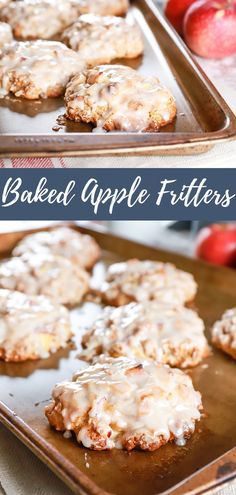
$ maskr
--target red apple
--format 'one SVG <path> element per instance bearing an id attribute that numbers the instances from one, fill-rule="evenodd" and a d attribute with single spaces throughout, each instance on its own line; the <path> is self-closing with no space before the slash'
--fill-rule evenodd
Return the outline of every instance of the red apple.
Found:
<path id="1" fill-rule="evenodd" d="M 190 49 L 198 55 L 207 58 L 212 58 L 219 59 L 236 53 L 236 0 L 200 0 L 192 4 L 187 11 L 185 15 L 183 25 L 185 41 Z"/>
<path id="2" fill-rule="evenodd" d="M 200 258 L 215 264 L 236 267 L 236 224 L 232 223 L 227 224 L 214 224 L 206 227 L 199 231 L 196 241 L 196 255 Z"/>
<path id="3" fill-rule="evenodd" d="M 188 8 L 195 0 L 167 0 L 164 11 L 167 18 L 179 34 L 183 35 L 183 22 L 184 16 Z"/>

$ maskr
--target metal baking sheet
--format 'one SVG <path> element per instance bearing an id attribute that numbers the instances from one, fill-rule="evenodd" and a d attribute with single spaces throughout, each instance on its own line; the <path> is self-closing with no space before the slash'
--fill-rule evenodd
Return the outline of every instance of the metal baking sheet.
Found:
<path id="1" fill-rule="evenodd" d="M 236 118 L 225 102 L 197 64 L 183 42 L 165 19 L 152 0 L 131 0 L 131 8 L 128 15 L 134 17 L 142 30 L 145 43 L 145 49 L 144 56 L 129 62 L 129 65 L 136 69 L 142 74 L 158 76 L 165 85 L 170 88 L 176 98 L 178 114 L 174 123 L 165 127 L 158 133 L 127 133 L 113 132 L 104 134 L 92 133 L 92 126 L 70 122 L 58 132 L 53 131 L 57 117 L 65 112 L 62 99 L 50 99 L 34 102 L 12 97 L 7 100 L 0 100 L 0 154 L 7 156 L 27 155 L 38 156 L 48 156 L 88 155 L 126 153 L 144 153 L 175 154 L 198 153 L 206 151 L 217 142 L 231 139 L 236 136 Z M 117 62 L 127 64 L 127 61 L 120 60 Z"/>
<path id="2" fill-rule="evenodd" d="M 78 350 L 68 348 L 45 360 L 20 364 L 0 363 L 0 420 L 9 428 L 77 494 L 95 495 L 154 495 L 173 492 L 177 495 L 188 493 L 200 494 L 209 488 L 214 487 L 236 475 L 236 365 L 234 361 L 219 351 L 213 350 L 212 355 L 196 368 L 190 371 L 195 387 L 202 392 L 205 415 L 198 425 L 195 433 L 185 447 L 177 447 L 174 443 L 151 453 L 136 451 L 129 453 L 119 450 L 99 452 L 89 451 L 79 446 L 74 439 L 66 439 L 59 433 L 50 428 L 44 414 L 44 407 L 48 403 L 52 388 L 56 382 L 69 378 L 75 370 L 84 365 L 77 357 Z M 194 305 L 206 323 L 208 338 L 210 327 L 226 308 L 235 306 L 236 294 L 236 273 L 232 270 L 213 266 L 135 243 L 103 232 L 80 229 L 95 236 L 103 250 L 103 259 L 96 265 L 93 276 L 98 280 L 103 277 L 105 266 L 114 261 L 133 257 L 154 259 L 174 262 L 178 267 L 193 273 L 199 285 L 199 291 Z M 73 311 L 73 319 L 81 324 L 86 323 L 100 310 L 99 306 L 91 302 L 87 302 Z M 23 233 L 0 236 L 2 255 Z M 81 333 L 77 331 L 77 343 L 79 347 Z"/>

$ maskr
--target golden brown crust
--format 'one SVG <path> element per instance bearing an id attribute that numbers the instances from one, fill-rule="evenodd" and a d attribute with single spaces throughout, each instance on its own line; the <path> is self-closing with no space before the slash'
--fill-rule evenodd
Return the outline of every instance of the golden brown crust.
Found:
<path id="1" fill-rule="evenodd" d="M 114 306 L 120 306 L 131 302 L 158 301 L 174 305 L 178 304 L 182 305 L 191 302 L 195 297 L 197 290 L 197 286 L 196 282 L 191 274 L 180 270 L 170 263 L 165 263 L 147 260 L 142 261 L 137 259 L 131 259 L 126 262 L 112 264 L 108 269 L 105 282 L 101 289 L 101 298 L 106 304 Z"/>
<path id="2" fill-rule="evenodd" d="M 65 431 L 65 427 L 63 421 L 63 417 L 61 413 L 62 409 L 61 405 L 59 401 L 58 401 L 54 404 L 52 403 L 45 407 L 45 413 L 48 420 L 52 427 L 53 427 L 58 431 Z"/>
<path id="3" fill-rule="evenodd" d="M 116 307 L 122 306 L 130 303 L 135 301 L 135 298 L 125 294 L 120 293 L 115 297 L 109 297 L 109 294 L 105 293 L 107 292 L 102 292 L 101 294 L 102 300 L 105 305 L 110 305 Z"/>
<path id="4" fill-rule="evenodd" d="M 27 253 L 39 254 L 44 253 L 50 253 L 61 256 L 65 258 L 86 270 L 91 270 L 101 256 L 101 249 L 93 237 L 83 234 L 68 227 L 59 227 L 51 230 L 39 232 L 26 236 L 17 244 L 12 252 L 13 256 L 21 256 Z"/>
<path id="5" fill-rule="evenodd" d="M 0 359 L 9 362 L 22 362 L 28 360 L 32 360 L 48 358 L 52 354 L 63 348 L 67 347 L 68 343 L 71 339 L 73 334 L 68 310 L 63 306 L 43 296 L 28 296 L 20 292 L 2 289 L 0 289 Z"/>
<path id="6" fill-rule="evenodd" d="M 28 295 L 43 295 L 55 301 L 67 306 L 72 307 L 80 303 L 89 291 L 89 274 L 85 270 L 69 260 L 61 256 L 57 256 L 50 253 L 37 253 L 39 254 L 26 253 L 24 256 L 12 257 L 0 264 L 0 289 L 8 289 L 24 293 Z"/>
<path id="7" fill-rule="evenodd" d="M 80 122 L 81 121 L 93 124 L 102 130 L 111 131 L 117 130 L 131 132 L 156 132 L 163 126 L 173 121 L 176 114 L 176 106 L 174 98 L 169 90 L 161 85 L 159 80 L 154 77 L 145 77 L 141 75 L 136 71 L 126 66 L 116 65 L 104 65 L 95 67 L 77 75 L 71 80 L 67 86 L 65 95 L 66 111 L 66 115 L 68 119 Z"/>
<path id="8" fill-rule="evenodd" d="M 234 359 L 236 359 L 236 308 L 232 308 L 225 311 L 220 320 L 215 323 L 212 329 L 212 343 L 219 349 L 223 351 L 229 355 Z"/>
<path id="9" fill-rule="evenodd" d="M 19 0 L 10 2 L 7 6 L 0 11 L 0 18 L 11 25 L 15 37 L 19 40 L 43 40 L 52 39 L 61 32 L 68 26 L 77 19 L 79 12 L 79 6 L 78 2 L 71 0 Z"/>
<path id="10" fill-rule="evenodd" d="M 25 74 L 16 74 L 15 72 L 11 72 L 9 80 L 10 89 L 12 93 L 18 96 L 22 96 L 26 99 L 31 100 L 35 100 L 41 98 L 42 94 L 39 89 L 34 83 L 34 82 L 27 79 Z M 54 98 L 59 97 L 63 95 L 65 90 L 64 86 L 58 84 L 53 87 L 48 87 L 46 91 L 43 94 L 43 98 Z"/>
<path id="11" fill-rule="evenodd" d="M 128 432 L 123 438 L 122 443 L 122 448 L 127 451 L 138 450 L 153 452 L 157 450 L 168 443 L 175 441 L 175 437 L 172 432 L 168 440 L 161 434 L 156 441 L 147 441 L 145 435 L 131 435 L 130 436 Z M 61 405 L 59 401 L 56 405 L 51 404 L 45 407 L 45 412 L 46 416 L 50 424 L 56 431 L 65 432 L 65 428 L 63 420 Z M 88 434 L 91 439 L 91 444 L 90 449 L 100 451 L 107 450 L 106 440 L 102 437 L 96 429 L 96 425 L 90 424 L 88 430 Z M 184 440 L 188 440 L 192 436 L 193 430 L 191 429 L 186 429 L 183 436 Z M 80 429 L 81 424 L 74 423 L 72 425 L 72 429 L 76 436 Z"/>
<path id="12" fill-rule="evenodd" d="M 163 350 L 163 353 L 161 361 L 163 364 L 167 364 L 173 367 L 180 368 L 188 368 L 197 366 L 203 359 L 207 358 L 210 354 L 210 349 L 206 346 L 204 354 L 197 346 L 191 345 L 188 341 L 187 345 L 183 344 L 184 345 L 173 346 L 170 341 Z M 115 358 L 119 357 L 123 355 L 122 351 L 119 351 L 119 343 L 110 351 L 109 355 Z M 103 354 L 101 350 L 97 349 L 97 355 Z M 151 358 L 151 356 L 148 357 Z"/>
<path id="13" fill-rule="evenodd" d="M 13 41 L 13 37 L 11 28 L 9 24 L 2 22 L 0 22 L 0 50 L 4 48 L 4 46 L 5 46 Z"/>
<path id="14" fill-rule="evenodd" d="M 144 49 L 142 34 L 138 26 L 129 18 L 122 18 L 114 16 L 102 16 L 90 14 L 80 16 L 78 20 L 66 29 L 62 35 L 61 40 L 70 48 L 78 52 L 80 56 L 86 63 L 87 68 L 103 64 L 109 64 L 112 60 L 119 59 L 128 59 L 135 58 L 142 54 Z"/>
<path id="15" fill-rule="evenodd" d="M 21 363 L 27 361 L 36 361 L 40 359 L 44 359 L 39 356 L 39 355 L 35 353 L 30 354 L 19 352 L 21 353 L 14 351 L 10 353 L 6 353 L 5 349 L 0 347 L 0 360 L 10 363 L 12 362 L 17 363 Z M 65 348 L 65 344 L 61 347 L 59 345 L 57 350 L 59 350 L 60 348 Z M 71 339 L 67 341 L 68 346 L 71 341 Z"/>
<path id="16" fill-rule="evenodd" d="M 204 334 L 204 324 L 196 312 L 182 306 L 176 306 L 155 301 L 148 301 L 141 303 L 133 303 L 115 308 L 111 307 L 106 307 L 86 330 L 82 338 L 82 344 L 83 350 L 80 355 L 81 359 L 91 362 L 100 355 L 115 357 L 125 356 L 131 358 L 143 360 L 151 360 L 175 367 L 184 368 L 196 366 L 201 360 L 209 355 L 209 347 Z"/>
<path id="17" fill-rule="evenodd" d="M 129 0 L 117 0 L 113 1 L 109 0 L 86 0 L 81 2 L 79 9 L 81 14 L 93 13 L 98 14 L 104 16 L 112 15 L 117 16 L 121 16 L 125 15 L 128 11 L 129 5 Z"/>
<path id="18" fill-rule="evenodd" d="M 233 349 L 230 344 L 224 344 L 217 341 L 212 341 L 215 347 L 229 355 L 234 359 L 236 360 L 236 349 Z"/>
<path id="19" fill-rule="evenodd" d="M 5 96 L 11 93 L 18 97 L 22 97 L 31 100 L 50 97 L 53 98 L 61 96 L 64 92 L 66 85 L 70 78 L 79 71 L 83 69 L 84 65 L 81 61 L 78 54 L 71 50 L 62 43 L 42 40 L 32 42 L 14 42 L 7 46 L 2 50 L 0 58 L 0 87 L 1 95 Z"/>

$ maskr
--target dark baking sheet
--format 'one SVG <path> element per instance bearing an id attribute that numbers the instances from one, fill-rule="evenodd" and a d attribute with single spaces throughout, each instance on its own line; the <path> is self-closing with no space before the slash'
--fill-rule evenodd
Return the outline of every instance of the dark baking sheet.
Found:
<path id="1" fill-rule="evenodd" d="M 236 386 L 235 361 L 215 349 L 211 356 L 191 372 L 195 387 L 202 392 L 205 416 L 197 426 L 196 432 L 185 446 L 168 445 L 153 453 L 137 452 L 127 453 L 123 451 L 93 452 L 78 446 L 74 439 L 65 439 L 61 433 L 57 433 L 50 428 L 44 416 L 44 408 L 50 397 L 52 388 L 56 382 L 71 377 L 72 373 L 85 364 L 77 359 L 78 351 L 67 349 L 46 360 L 21 364 L 0 363 L 0 420 L 8 427 L 66 483 L 78 494 L 152 495 L 175 490 L 180 494 L 192 491 L 199 494 L 208 486 L 213 486 L 236 475 L 236 449 L 230 452 L 236 445 Z M 236 274 L 233 270 L 215 267 L 119 238 L 108 234 L 90 230 L 104 250 L 102 261 L 95 267 L 94 276 L 98 279 L 103 278 L 105 265 L 116 260 L 134 257 L 156 259 L 175 262 L 178 267 L 193 273 L 199 284 L 199 290 L 195 305 L 206 324 L 208 337 L 210 327 L 226 308 L 235 306 L 236 294 Z M 88 301 L 81 307 L 73 311 L 74 317 L 80 324 L 87 323 L 100 308 L 95 304 Z M 22 233 L 15 235 L 1 235 L 0 240 L 2 253 L 11 246 Z M 217 460 L 214 466 L 202 469 Z M 80 331 L 76 340 L 80 342 Z M 218 458 L 229 453 L 220 460 Z"/>
<path id="2" fill-rule="evenodd" d="M 114 133 L 100 134 L 91 132 L 92 126 L 70 122 L 58 132 L 53 131 L 58 116 L 64 113 L 63 99 L 51 99 L 33 102 L 12 97 L 7 100 L 0 100 L 0 153 L 10 155 L 27 153 L 34 155 L 52 152 L 57 155 L 80 154 L 88 154 L 136 152 L 185 153 L 205 151 L 217 141 L 230 139 L 236 135 L 236 118 L 196 63 L 183 43 L 175 32 L 164 18 L 152 0 L 132 0 L 129 15 L 134 17 L 141 28 L 145 42 L 145 55 L 128 63 L 145 75 L 156 75 L 172 90 L 177 102 L 178 114 L 174 123 L 165 127 L 158 133 Z M 127 61 L 120 60 L 117 62 L 127 64 Z"/>

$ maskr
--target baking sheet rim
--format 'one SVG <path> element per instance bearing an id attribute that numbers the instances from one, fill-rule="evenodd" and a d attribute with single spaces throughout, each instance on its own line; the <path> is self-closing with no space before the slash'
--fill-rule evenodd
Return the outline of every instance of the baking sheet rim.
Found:
<path id="1" fill-rule="evenodd" d="M 201 148 L 200 153 L 208 151 L 210 146 L 223 142 L 227 142 L 236 138 L 236 116 L 210 80 L 183 41 L 155 4 L 153 0 L 142 0 L 148 7 L 164 28 L 167 36 L 173 40 L 185 61 L 193 67 L 195 74 L 199 77 L 218 105 L 223 111 L 226 118 L 226 123 L 224 127 L 213 132 L 203 132 L 199 135 L 196 133 L 163 133 L 164 141 L 173 136 L 173 142 L 158 144 L 141 142 L 137 147 L 134 141 L 131 147 L 129 143 L 121 145 L 118 143 L 112 146 L 108 143 L 109 148 L 102 147 L 91 150 L 89 142 L 88 149 L 80 150 L 69 146 L 72 144 L 76 147 L 75 138 L 81 137 L 86 140 L 86 133 L 65 133 L 61 135 L 45 134 L 15 134 L 8 133 L 4 134 L 0 134 L 0 156 L 10 157 L 10 155 L 21 156 L 31 153 L 35 156 L 38 154 L 46 155 L 56 153 L 56 156 L 84 156 L 109 155 L 131 153 L 139 153 L 151 152 L 159 154 L 159 151 L 168 151 L 177 150 L 185 148 L 189 150 L 194 149 L 194 155 L 198 152 L 196 148 Z M 147 140 L 148 133 L 144 133 L 139 135 L 144 137 L 143 141 Z M 70 143 L 65 142 L 69 139 L 74 141 Z M 40 143 L 40 139 L 49 141 Z M 60 149 L 64 144 L 67 149 Z M 153 133 L 156 137 L 161 135 Z M 37 150 L 39 144 L 42 148 Z M 133 133 L 137 137 L 139 133 Z M 7 145 L 12 149 L 6 149 Z M 92 132 L 87 135 L 91 136 Z"/>

